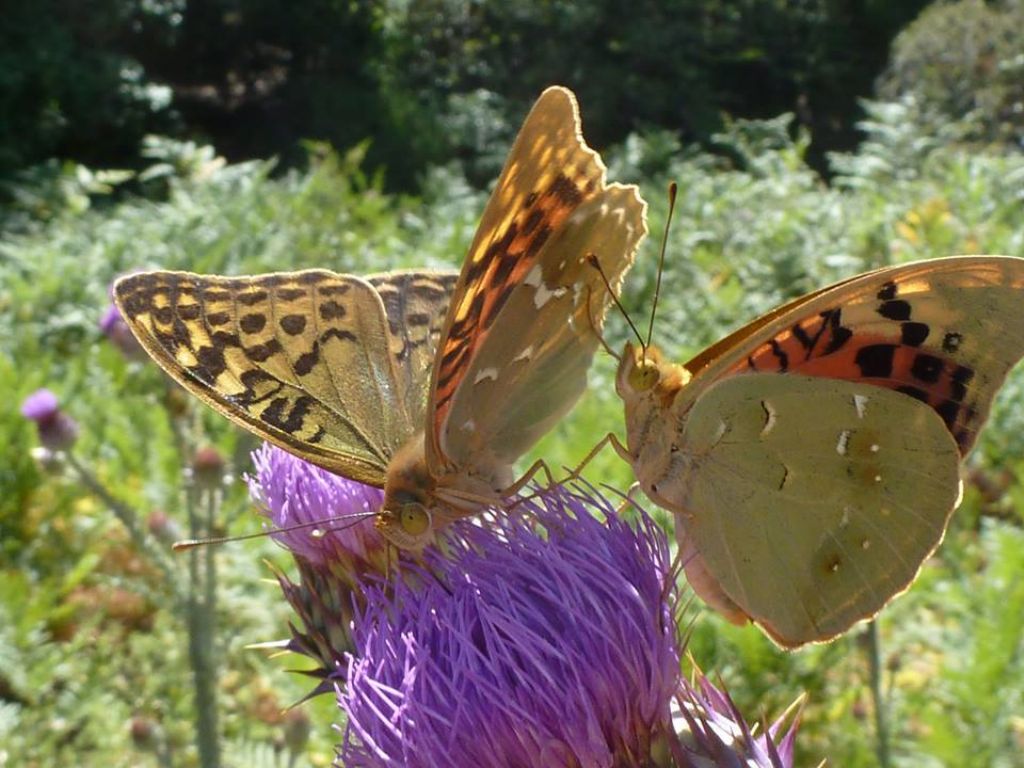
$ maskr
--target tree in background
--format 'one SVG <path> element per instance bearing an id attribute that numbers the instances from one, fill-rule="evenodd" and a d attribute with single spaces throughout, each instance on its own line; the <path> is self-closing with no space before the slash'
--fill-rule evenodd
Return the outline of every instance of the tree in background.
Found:
<path id="1" fill-rule="evenodd" d="M 972 130 L 967 138 L 984 141 L 1003 141 L 1024 147 L 1024 2 L 1017 0 L 990 5 L 978 0 L 963 0 L 959 2 L 933 4 L 895 39 L 890 63 L 879 81 L 879 96 L 884 99 L 912 98 L 916 101 L 927 133 L 935 133 L 946 124 L 969 117 Z"/>
<path id="2" fill-rule="evenodd" d="M 885 63 L 890 39 L 925 5 L 924 0 L 809 0 L 797 4 L 768 0 L 641 0 L 628 8 L 610 0 L 526 0 L 519 2 L 444 0 L 312 0 L 300 3 L 278 0 L 107 0 L 89 4 L 88 14 L 72 0 L 14 1 L 0 32 L 0 109 L 11 117 L 0 130 L 0 174 L 56 156 L 104 167 L 137 164 L 139 139 L 154 130 L 213 142 L 230 160 L 282 154 L 286 162 L 301 160 L 300 139 L 324 139 L 341 148 L 371 137 L 369 165 L 387 167 L 389 185 L 408 189 L 427 165 L 460 157 L 476 158 L 505 128 L 506 114 L 515 122 L 543 86 L 560 81 L 574 87 L 587 107 L 588 132 L 600 146 L 645 125 L 662 126 L 703 142 L 721 127 L 721 114 L 760 118 L 793 110 L 816 138 L 812 154 L 854 145 L 858 96 L 866 96 Z"/>

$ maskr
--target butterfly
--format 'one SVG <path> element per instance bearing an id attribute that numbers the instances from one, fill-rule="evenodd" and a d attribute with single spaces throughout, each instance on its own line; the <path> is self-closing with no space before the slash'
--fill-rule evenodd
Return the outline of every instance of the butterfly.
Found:
<path id="1" fill-rule="evenodd" d="M 636 186 L 606 183 L 603 161 L 583 140 L 575 96 L 563 87 L 544 90 L 525 120 L 486 208 L 460 274 L 411 271 L 361 277 L 318 270 L 245 277 L 225 277 L 161 271 L 129 275 L 115 284 L 115 302 L 143 347 L 169 375 L 206 403 L 250 431 L 304 459 L 346 477 L 385 489 L 383 508 L 375 523 L 386 538 L 403 549 L 419 549 L 431 540 L 435 528 L 513 495 L 535 468 L 515 482 L 513 464 L 570 409 L 582 392 L 611 296 L 586 261 L 596 257 L 617 290 L 646 231 L 646 206 Z"/>
<path id="2" fill-rule="evenodd" d="M 985 422 L 994 397 L 1011 368 L 1024 356 L 1024 258 L 966 255 L 907 264 L 861 274 L 789 302 L 727 336 L 684 365 L 667 362 L 657 348 L 627 344 L 615 383 L 625 408 L 626 446 L 613 439 L 649 498 L 674 513 L 687 578 L 697 594 L 735 623 L 754 622 L 785 649 L 833 639 L 861 620 L 871 617 L 913 582 L 924 560 L 937 548 L 961 496 L 960 466 Z"/>

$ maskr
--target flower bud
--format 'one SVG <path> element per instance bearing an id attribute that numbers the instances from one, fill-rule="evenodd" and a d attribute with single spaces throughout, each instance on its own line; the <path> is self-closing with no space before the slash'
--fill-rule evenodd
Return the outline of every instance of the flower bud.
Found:
<path id="1" fill-rule="evenodd" d="M 289 752 L 295 755 L 301 754 L 305 749 L 308 742 L 312 726 L 309 716 L 302 708 L 291 708 L 286 714 L 284 720 L 284 742 Z"/>
<path id="2" fill-rule="evenodd" d="M 163 543 L 167 544 L 171 544 L 184 538 L 184 534 L 180 526 L 162 510 L 154 510 L 147 518 L 147 526 L 150 533 L 157 539 Z"/>
<path id="3" fill-rule="evenodd" d="M 40 441 L 43 447 L 52 451 L 64 450 L 71 447 L 78 436 L 78 425 L 72 418 L 61 411 L 57 397 L 52 391 L 44 388 L 36 391 L 27 397 L 22 403 L 21 412 L 24 417 L 36 423 Z"/>
<path id="4" fill-rule="evenodd" d="M 224 479 L 225 461 L 219 452 L 215 447 L 207 445 L 197 449 L 193 456 L 191 466 L 193 476 L 197 484 L 208 487 L 216 487 L 222 484 Z"/>
<path id="5" fill-rule="evenodd" d="M 131 740 L 136 749 L 147 752 L 155 752 L 159 749 L 161 738 L 161 729 L 157 722 L 145 716 L 137 715 L 130 720 L 129 731 Z"/>
<path id="6" fill-rule="evenodd" d="M 141 360 L 146 358 L 146 354 L 125 321 L 116 305 L 110 304 L 104 312 L 98 323 L 99 329 L 122 354 L 128 359 Z"/>

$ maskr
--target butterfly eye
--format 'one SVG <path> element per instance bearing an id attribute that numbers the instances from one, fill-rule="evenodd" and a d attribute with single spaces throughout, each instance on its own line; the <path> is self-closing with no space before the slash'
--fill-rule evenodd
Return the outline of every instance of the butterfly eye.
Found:
<path id="1" fill-rule="evenodd" d="M 407 503 L 402 508 L 400 514 L 400 522 L 403 530 L 407 535 L 418 537 L 423 535 L 430 531 L 432 523 L 430 513 L 424 505 L 417 503 Z"/>
<path id="2" fill-rule="evenodd" d="M 650 389 L 658 383 L 660 376 L 659 368 L 656 363 L 648 360 L 638 360 L 636 366 L 629 371 L 629 383 L 635 390 L 642 391 Z"/>

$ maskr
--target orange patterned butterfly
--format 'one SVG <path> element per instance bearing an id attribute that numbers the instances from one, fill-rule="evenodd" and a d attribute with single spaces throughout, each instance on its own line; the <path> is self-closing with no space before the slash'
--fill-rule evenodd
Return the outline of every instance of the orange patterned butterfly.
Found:
<path id="1" fill-rule="evenodd" d="M 176 380 L 215 409 L 256 434 L 316 464 L 356 480 L 385 488 L 384 508 L 376 523 L 388 540 L 403 548 L 422 548 L 437 526 L 513 495 L 531 473 L 513 483 L 513 464 L 570 409 L 582 392 L 610 297 L 586 259 L 595 255 L 617 289 L 646 231 L 645 206 L 636 187 L 606 183 L 602 160 L 582 139 L 576 98 L 564 87 L 546 89 L 526 118 L 488 204 L 458 280 L 446 273 L 404 272 L 362 278 L 319 270 L 233 278 L 169 272 L 135 273 L 115 285 L 117 304 L 144 348 Z"/>
<path id="2" fill-rule="evenodd" d="M 752 619 L 783 648 L 832 639 L 875 613 L 913 582 L 923 561 L 936 549 L 961 495 L 960 462 L 971 449 L 1007 372 L 1024 356 L 1024 258 L 978 256 L 939 259 L 880 269 L 845 280 L 779 307 L 723 339 L 684 365 L 665 362 L 657 349 L 627 346 L 617 374 L 617 390 L 625 405 L 628 448 L 611 440 L 633 467 L 640 486 L 654 502 L 674 512 L 688 580 L 702 599 L 738 624 Z"/>

